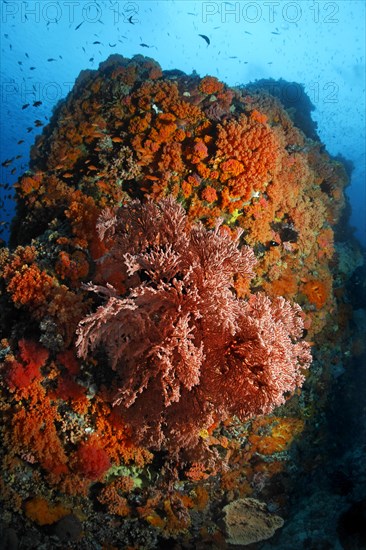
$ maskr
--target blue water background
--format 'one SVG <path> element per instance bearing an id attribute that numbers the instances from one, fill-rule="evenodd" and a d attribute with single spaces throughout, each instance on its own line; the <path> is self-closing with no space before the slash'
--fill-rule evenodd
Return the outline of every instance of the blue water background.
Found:
<path id="1" fill-rule="evenodd" d="M 66 96 L 81 70 L 94 69 L 111 54 L 118 53 L 126 57 L 142 54 L 156 59 L 164 69 L 179 69 L 189 73 L 195 70 L 201 76 L 208 74 L 216 76 L 231 86 L 241 85 L 257 79 L 279 78 L 302 83 L 315 108 L 313 115 L 318 124 L 318 134 L 331 155 L 341 154 L 354 164 L 351 184 L 347 191 L 352 207 L 351 221 L 361 242 L 366 245 L 365 119 L 365 2 L 361 0 L 315 2 L 304 0 L 293 2 L 282 1 L 230 2 L 150 1 L 130 2 L 109 0 L 103 1 L 43 1 L 1 0 L 1 162 L 13 159 L 9 167 L 1 167 L 1 238 L 9 236 L 7 224 L 14 214 L 14 202 L 11 197 L 12 191 L 6 184 L 12 185 L 28 166 L 30 147 L 43 127 L 35 127 L 35 120 L 47 123 L 57 102 Z M 284 91 L 295 104 L 301 100 L 301 88 L 291 87 Z M 32 106 L 35 101 L 43 102 L 39 107 Z"/>

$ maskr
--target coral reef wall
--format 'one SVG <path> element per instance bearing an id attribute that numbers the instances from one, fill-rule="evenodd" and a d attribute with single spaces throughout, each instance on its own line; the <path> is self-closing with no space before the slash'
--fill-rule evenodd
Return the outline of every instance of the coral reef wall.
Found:
<path id="1" fill-rule="evenodd" d="M 1 491 L 4 504 L 4 536 L 28 542 L 28 548 L 51 547 L 56 539 L 72 548 L 158 548 L 167 543 L 196 547 L 201 543 L 224 549 L 233 537 L 225 527 L 223 507 L 239 498 L 258 498 L 269 505 L 253 501 L 251 510 L 260 510 L 260 522 L 281 526 L 289 511 L 288 465 L 296 459 L 296 441 L 304 437 L 325 403 L 325 390 L 338 356 L 352 345 L 363 354 L 361 338 L 349 339 L 349 323 L 353 310 L 343 290 L 347 279 L 363 262 L 356 244 L 337 247 L 335 229 L 344 211 L 347 176 L 342 164 L 329 156 L 313 131 L 312 140 L 294 123 L 307 117 L 284 109 L 279 99 L 256 87 L 232 89 L 210 75 L 203 78 L 174 71 L 164 71 L 151 59 L 140 56 L 128 59 L 115 55 L 107 59 L 96 71 L 82 71 L 67 99 L 56 106 L 52 119 L 31 150 L 31 169 L 17 181 L 17 213 L 13 223 L 10 247 L 0 249 L 1 408 L 3 413 Z M 238 540 L 262 540 L 255 525 L 250 533 L 235 534 Z"/>

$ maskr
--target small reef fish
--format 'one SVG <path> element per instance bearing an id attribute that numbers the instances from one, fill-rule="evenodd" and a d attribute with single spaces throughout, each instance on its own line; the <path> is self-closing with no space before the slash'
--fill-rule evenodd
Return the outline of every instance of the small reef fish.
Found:
<path id="1" fill-rule="evenodd" d="M 14 159 L 15 158 L 10 158 L 12 159 L 8 159 L 3 162 L 2 162 L 1 166 L 3 167 L 7 167 L 11 165 Z"/>
<path id="2" fill-rule="evenodd" d="M 204 39 L 207 44 L 208 47 L 210 44 L 210 40 L 206 35 L 200 34 L 199 35 L 200 37 Z"/>

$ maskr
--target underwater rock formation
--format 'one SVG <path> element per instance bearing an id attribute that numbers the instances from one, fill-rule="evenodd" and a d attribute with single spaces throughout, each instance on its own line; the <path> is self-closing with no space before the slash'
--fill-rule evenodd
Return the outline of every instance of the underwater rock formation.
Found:
<path id="1" fill-rule="evenodd" d="M 236 500 L 225 506 L 223 510 L 225 526 L 227 534 L 227 542 L 234 545 L 247 545 L 271 538 L 276 530 L 283 526 L 284 521 L 281 517 L 268 513 L 266 504 L 250 498 Z"/>
<path id="2" fill-rule="evenodd" d="M 348 325 L 353 311 L 343 287 L 349 274 L 338 254 L 355 255 L 347 245 L 335 247 L 335 227 L 342 214 L 347 176 L 342 164 L 328 156 L 319 140 L 312 141 L 297 127 L 277 97 L 255 89 L 232 89 L 215 78 L 162 70 L 153 60 L 139 56 L 129 60 L 117 55 L 102 63 L 97 71 L 82 71 L 68 97 L 59 104 L 31 151 L 31 169 L 16 182 L 17 208 L 9 247 L 0 250 L 1 407 L 4 419 L 2 426 L 2 497 L 5 504 L 5 529 L 15 529 L 20 541 L 29 530 L 36 541 L 52 547 L 45 525 L 55 527 L 74 520 L 78 547 L 154 548 L 179 541 L 225 548 L 225 536 L 217 519 L 224 504 L 246 496 L 268 500 L 286 516 L 287 507 L 286 469 L 297 440 L 325 403 L 325 388 L 338 357 L 357 342 L 349 338 Z M 311 345 L 315 360 L 308 370 Z"/>

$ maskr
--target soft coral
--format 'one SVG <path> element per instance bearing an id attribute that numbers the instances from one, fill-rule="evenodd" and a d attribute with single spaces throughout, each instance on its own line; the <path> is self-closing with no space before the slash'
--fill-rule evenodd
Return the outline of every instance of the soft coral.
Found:
<path id="1" fill-rule="evenodd" d="M 257 414 L 270 412 L 274 407 L 284 402 L 284 393 L 294 390 L 303 380 L 300 370 L 311 362 L 308 345 L 300 341 L 302 326 L 299 306 L 292 306 L 282 298 L 272 301 L 263 294 L 252 295 L 248 302 L 237 299 L 232 290 L 234 277 L 237 273 L 250 280 L 256 259 L 250 247 L 238 248 L 239 232 L 235 239 L 219 231 L 220 220 L 213 231 L 208 231 L 200 224 L 190 225 L 183 209 L 171 197 L 158 203 L 133 201 L 114 213 L 109 211 L 100 220 L 100 235 L 112 242 L 107 265 L 125 273 L 129 293 L 122 297 L 110 285 L 106 287 L 90 285 L 89 289 L 105 296 L 108 300 L 79 324 L 77 343 L 79 354 L 84 357 L 99 344 L 104 344 L 113 368 L 118 371 L 121 383 L 116 402 L 123 404 L 122 414 L 131 425 L 138 442 L 159 449 L 168 449 L 172 452 L 198 444 L 200 430 L 209 427 L 218 416 L 222 420 L 235 415 L 243 419 Z"/>
<path id="2" fill-rule="evenodd" d="M 43 347 L 32 341 L 23 339 L 19 341 L 20 356 L 22 363 L 15 360 L 10 363 L 7 378 L 10 389 L 23 389 L 27 387 L 35 380 L 41 378 L 40 368 L 46 363 L 48 356 L 48 351 Z"/>

